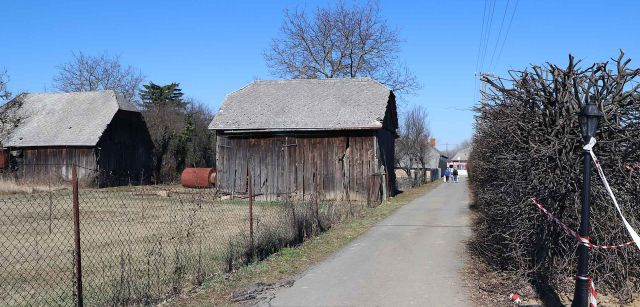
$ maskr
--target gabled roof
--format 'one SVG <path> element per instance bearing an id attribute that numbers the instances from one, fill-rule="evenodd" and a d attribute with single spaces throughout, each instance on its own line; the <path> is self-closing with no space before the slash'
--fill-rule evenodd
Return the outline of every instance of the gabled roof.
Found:
<path id="1" fill-rule="evenodd" d="M 303 130 L 338 130 L 361 129 L 377 129 L 381 128 L 388 104 L 393 97 L 392 92 L 382 84 L 370 78 L 354 78 L 350 79 L 307 79 L 256 81 L 238 90 L 227 95 L 222 106 L 210 124 L 208 129 L 219 130 L 280 131 Z"/>
<path id="2" fill-rule="evenodd" d="M 115 91 L 107 90 L 103 91 L 64 93 L 26 93 L 18 96 L 0 108 L 0 116 L 11 119 L 11 124 L 6 124 L 0 127 L 0 134 L 3 147 L 54 146 L 95 146 L 118 110 L 139 112 L 134 105 L 116 96 Z"/>
<path id="3" fill-rule="evenodd" d="M 444 158 L 445 163 L 447 158 L 443 153 L 436 148 L 430 146 L 431 151 L 428 162 L 428 166 L 432 168 L 438 168 L 440 165 L 441 158 Z"/>
<path id="4" fill-rule="evenodd" d="M 461 161 L 465 161 L 469 159 L 469 155 L 471 150 L 471 147 L 467 147 L 458 151 L 453 157 L 450 157 L 450 160 Z"/>
<path id="5" fill-rule="evenodd" d="M 426 163 L 425 167 L 429 169 L 438 168 L 440 164 L 441 157 L 445 157 L 443 153 L 436 148 L 429 145 L 425 155 L 425 163 Z M 409 157 L 403 156 L 405 157 L 401 157 L 399 162 L 402 167 L 408 167 L 412 169 L 419 169 L 422 167 L 418 161 L 411 160 Z"/>

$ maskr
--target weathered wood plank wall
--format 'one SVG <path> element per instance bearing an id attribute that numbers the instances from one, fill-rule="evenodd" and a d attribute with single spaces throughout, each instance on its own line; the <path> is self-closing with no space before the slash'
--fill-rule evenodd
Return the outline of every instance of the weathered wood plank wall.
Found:
<path id="1" fill-rule="evenodd" d="M 290 197 L 303 198 L 311 197 L 317 189 L 324 198 L 340 200 L 366 200 L 372 182 L 370 178 L 379 171 L 378 146 L 376 132 L 366 132 L 346 133 L 342 135 L 283 135 L 277 136 L 265 135 L 240 136 L 219 134 L 217 141 L 217 158 L 218 180 L 217 186 L 220 191 L 230 193 L 245 193 L 247 189 L 246 175 L 249 168 L 252 173 L 252 182 L 255 193 L 268 199 Z M 377 197 L 378 193 L 373 191 L 372 196 Z"/>
<path id="2" fill-rule="evenodd" d="M 35 147 L 29 148 L 22 148 L 22 156 L 18 163 L 17 176 L 20 180 L 39 182 L 53 182 L 57 180 L 71 180 L 72 164 L 78 164 L 78 179 L 92 180 L 96 173 L 90 170 L 96 169 L 97 166 L 93 147 L 45 147 L 41 148 Z"/>
<path id="3" fill-rule="evenodd" d="M 136 184 L 148 182 L 151 172 L 151 164 L 153 145 L 144 121 L 139 112 L 118 111 L 95 147 L 83 146 L 28 147 L 22 148 L 12 148 L 22 152 L 14 158 L 16 165 L 16 175 L 20 180 L 36 182 L 51 182 L 71 179 L 72 164 L 78 165 L 78 178 L 89 184 L 96 184 L 101 187 L 128 184 Z"/>
<path id="4" fill-rule="evenodd" d="M 113 119 L 104 132 L 97 145 L 96 154 L 95 158 L 101 174 L 99 181 L 100 186 L 111 186 L 146 183 L 152 174 L 152 156 L 153 144 L 145 123 L 140 113 L 120 110 L 116 114 Z"/>

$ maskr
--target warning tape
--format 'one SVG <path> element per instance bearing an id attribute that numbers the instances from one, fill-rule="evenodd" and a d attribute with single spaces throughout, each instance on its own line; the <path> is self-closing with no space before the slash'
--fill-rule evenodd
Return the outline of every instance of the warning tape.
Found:
<path id="1" fill-rule="evenodd" d="M 551 213 L 541 204 L 539 200 L 535 198 L 531 198 L 532 202 L 544 213 L 552 220 L 557 224 L 569 235 L 576 238 L 580 244 L 584 245 L 590 248 L 611 249 L 623 247 L 627 246 L 634 243 L 633 241 L 627 242 L 622 244 L 614 245 L 604 245 L 606 246 L 596 245 L 591 243 L 589 237 L 581 237 L 576 231 L 572 229 Z M 589 307 L 597 307 L 597 299 L 596 301 L 597 293 L 592 278 L 588 276 L 576 276 L 577 279 L 583 280 L 587 280 L 589 288 L 588 290 L 589 296 L 588 300 L 589 302 Z"/>
<path id="2" fill-rule="evenodd" d="M 551 213 L 541 204 L 539 200 L 535 198 L 531 198 L 532 202 L 552 220 L 558 224 L 566 233 L 578 240 L 579 244 L 585 245 L 589 248 L 610 249 L 625 247 L 635 243 L 640 250 L 640 237 L 630 224 L 629 224 L 624 216 L 615 196 L 607 180 L 599 161 L 593 151 L 593 148 L 596 143 L 596 139 L 592 137 L 587 145 L 582 148 L 589 153 L 594 162 L 598 174 L 603 184 L 614 204 L 624 224 L 627 231 L 633 240 L 622 244 L 601 246 L 592 244 L 589 237 L 583 237 L 579 235 L 579 233 L 569 227 Z M 597 294 L 594 283 L 591 277 L 587 276 L 576 276 L 577 279 L 588 281 L 589 305 L 591 307 L 597 307 Z"/>
<path id="3" fill-rule="evenodd" d="M 590 238 L 588 237 L 581 237 L 578 232 L 572 229 L 551 213 L 543 206 L 537 198 L 531 198 L 531 201 L 544 213 L 552 220 L 557 224 L 569 235 L 575 238 L 581 244 L 586 246 L 590 248 L 601 249 L 612 249 L 624 247 L 628 246 L 635 243 L 634 241 L 630 241 L 625 243 L 612 245 L 598 245 L 591 243 Z"/>
<path id="4" fill-rule="evenodd" d="M 596 144 L 596 139 L 592 137 L 587 145 L 584 146 L 584 150 L 588 151 L 591 157 L 595 164 L 596 168 L 601 180 L 613 202 L 628 232 L 632 238 L 638 248 L 640 249 L 640 237 L 627 221 L 623 214 L 621 209 L 615 197 L 605 176 L 599 161 L 592 150 L 594 145 Z"/>
<path id="5" fill-rule="evenodd" d="M 596 292 L 593 280 L 589 277 L 580 276 L 576 276 L 576 278 L 582 280 L 586 280 L 588 283 L 588 288 L 589 286 L 588 293 L 589 297 L 588 298 L 589 307 L 596 307 L 597 305 L 597 292 Z"/>

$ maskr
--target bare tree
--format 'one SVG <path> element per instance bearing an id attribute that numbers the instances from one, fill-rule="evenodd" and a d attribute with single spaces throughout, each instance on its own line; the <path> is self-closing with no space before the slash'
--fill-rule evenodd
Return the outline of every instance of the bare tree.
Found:
<path id="1" fill-rule="evenodd" d="M 106 53 L 95 56 L 87 55 L 81 52 L 77 53 L 72 53 L 72 60 L 59 66 L 57 75 L 54 78 L 54 87 L 60 91 L 69 92 L 79 92 L 101 90 L 113 90 L 124 97 L 129 100 L 135 99 L 138 90 L 144 78 L 140 72 L 131 66 L 123 66 L 118 56 L 110 56 Z"/>
<path id="2" fill-rule="evenodd" d="M 0 107 L 0 140 L 5 139 L 18 124 L 22 119 L 18 112 L 22 104 L 22 100 L 19 96 Z M 8 91 L 8 86 L 9 76 L 6 70 L 0 70 L 0 100 L 10 100 L 12 97 L 12 93 Z"/>
<path id="3" fill-rule="evenodd" d="M 396 165 L 404 170 L 411 177 L 411 168 L 419 168 L 425 173 L 427 165 L 432 153 L 429 142 L 430 134 L 430 129 L 427 122 L 428 115 L 425 109 L 421 106 L 417 106 L 408 111 L 400 128 L 399 137 L 396 143 Z"/>
<path id="4" fill-rule="evenodd" d="M 8 91 L 8 86 L 9 76 L 6 70 L 1 70 L 0 73 L 0 99 L 3 100 L 7 100 L 11 97 L 12 93 Z"/>
<path id="5" fill-rule="evenodd" d="M 404 94 L 413 92 L 421 87 L 416 78 L 405 66 L 399 63 L 398 57 L 400 41 L 397 31 L 390 28 L 380 13 L 380 7 L 371 1 L 363 5 L 348 6 L 341 1 L 334 7 L 317 7 L 313 16 L 308 16 L 305 10 L 285 11 L 285 19 L 281 29 L 281 37 L 272 39 L 271 48 L 265 52 L 265 59 L 273 72 L 285 78 L 333 78 L 356 77 L 371 77 L 385 84 L 397 93 Z"/>
<path id="6" fill-rule="evenodd" d="M 445 150 L 445 154 L 449 159 L 453 159 L 455 154 L 459 152 L 459 151 L 472 146 L 471 141 L 470 139 L 466 139 L 454 147 L 450 148 L 447 150 Z"/>

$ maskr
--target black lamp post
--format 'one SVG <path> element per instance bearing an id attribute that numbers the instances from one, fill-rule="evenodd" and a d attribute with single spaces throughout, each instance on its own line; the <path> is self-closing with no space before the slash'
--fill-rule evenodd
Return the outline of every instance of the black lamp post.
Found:
<path id="1" fill-rule="evenodd" d="M 589 263 L 589 248 L 583 244 L 580 244 L 577 251 L 578 255 L 578 267 L 577 276 L 585 278 L 576 278 L 575 289 L 572 307 L 584 307 L 588 306 L 589 281 L 587 279 L 589 272 L 588 261 Z M 583 150 L 583 178 L 582 201 L 581 219 L 579 233 L 580 237 L 588 237 L 590 230 L 589 216 L 590 210 L 590 195 L 591 159 L 589 151 Z M 581 128 L 581 132 L 585 145 L 589 143 L 590 139 L 595 135 L 600 120 L 603 115 L 600 111 L 595 103 L 590 103 L 588 99 L 579 112 L 579 117 Z"/>

